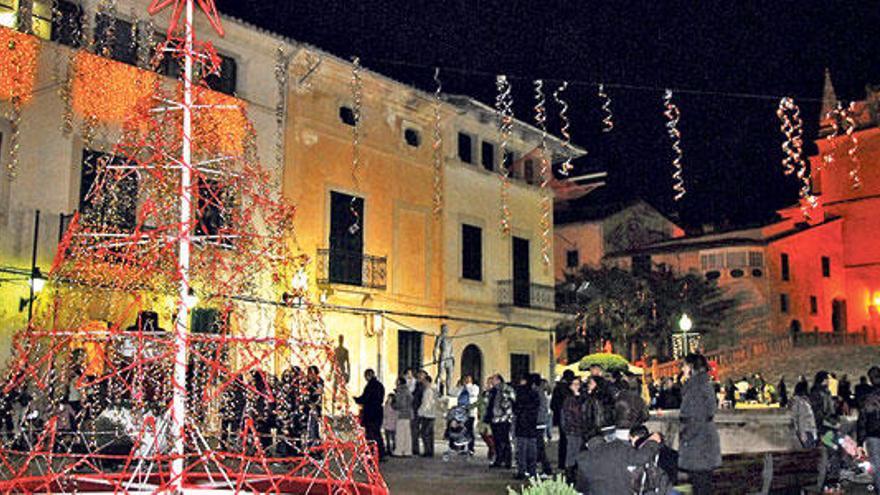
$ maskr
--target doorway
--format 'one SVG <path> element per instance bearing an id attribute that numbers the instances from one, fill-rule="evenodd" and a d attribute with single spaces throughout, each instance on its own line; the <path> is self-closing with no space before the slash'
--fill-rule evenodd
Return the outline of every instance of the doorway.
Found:
<path id="1" fill-rule="evenodd" d="M 510 356 L 511 383 L 517 384 L 520 379 L 527 376 L 531 371 L 530 355 L 526 354 L 511 353 Z"/>
<path id="2" fill-rule="evenodd" d="M 835 333 L 845 333 L 847 330 L 847 315 L 846 300 L 840 299 L 834 299 L 832 302 L 832 328 Z"/>
<path id="3" fill-rule="evenodd" d="M 462 376 L 470 375 L 473 379 L 473 383 L 481 387 L 483 384 L 483 377 L 482 373 L 483 363 L 483 358 L 482 353 L 478 346 L 471 344 L 466 346 L 462 354 L 461 374 Z"/>

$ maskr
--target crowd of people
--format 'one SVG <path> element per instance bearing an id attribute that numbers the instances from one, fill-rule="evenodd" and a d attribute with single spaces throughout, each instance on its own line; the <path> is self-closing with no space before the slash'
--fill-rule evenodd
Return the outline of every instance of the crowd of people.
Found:
<path id="1" fill-rule="evenodd" d="M 171 387 L 164 387 L 158 380 L 139 380 L 140 387 L 125 389 L 115 387 L 113 382 L 83 375 L 83 383 L 73 380 L 54 383 L 35 397 L 25 380 L 10 380 L 18 385 L 0 395 L 0 437 L 7 448 L 25 451 L 34 443 L 49 417 L 55 417 L 58 436 L 55 450 L 79 453 L 96 453 L 125 456 L 137 447 L 141 454 L 148 454 L 137 440 L 142 434 L 143 419 L 150 415 L 155 421 L 155 434 L 161 437 L 170 425 L 169 400 Z M 224 448 L 236 448 L 243 442 L 242 433 L 258 437 L 264 452 L 285 456 L 308 453 L 311 447 L 319 444 L 323 419 L 324 381 L 317 366 L 310 366 L 304 371 L 292 365 L 279 376 L 256 369 L 242 376 L 242 380 L 225 387 L 217 409 L 221 426 L 219 441 Z M 200 429 L 200 434 L 208 435 L 209 407 L 203 391 L 204 382 L 191 376 L 187 383 L 189 398 L 187 408 L 191 423 Z M 166 442 L 159 442 L 152 446 L 153 451 L 162 451 Z M 76 369 L 70 376 L 79 376 Z"/>
<path id="2" fill-rule="evenodd" d="M 558 432 L 558 468 L 581 493 L 628 493 L 619 489 L 632 483 L 633 473 L 626 466 L 661 465 L 663 469 L 644 479 L 660 478 L 669 483 L 677 478 L 679 468 L 688 472 L 696 494 L 711 493 L 711 471 L 721 464 L 719 436 L 712 422 L 716 407 L 715 391 L 708 375 L 708 362 L 700 355 L 691 355 L 685 360 L 684 377 L 680 384 L 682 428 L 679 452 L 671 451 L 659 434 L 649 432 L 645 426 L 649 418 L 649 404 L 643 399 L 641 379 L 634 375 L 616 371 L 609 373 L 595 365 L 581 378 L 568 370 L 554 386 L 538 374 L 528 374 L 507 382 L 501 374 L 491 375 L 481 391 L 469 376 L 463 377 L 449 395 L 453 404 L 447 419 L 446 439 L 455 423 L 453 411 L 465 410 L 463 425 L 468 440 L 464 452 L 473 456 L 475 435 L 480 435 L 488 448 L 490 467 L 514 470 L 514 479 L 548 476 L 554 471 L 547 454 L 547 446 L 554 430 Z M 384 388 L 372 370 L 366 370 L 367 383 L 362 394 L 354 399 L 362 406 L 361 419 L 368 439 L 375 443 L 381 460 L 390 456 L 433 455 L 435 421 L 442 413 L 436 406 L 440 399 L 429 375 L 423 371 L 408 371 L 397 380 L 396 388 L 386 396 Z"/>

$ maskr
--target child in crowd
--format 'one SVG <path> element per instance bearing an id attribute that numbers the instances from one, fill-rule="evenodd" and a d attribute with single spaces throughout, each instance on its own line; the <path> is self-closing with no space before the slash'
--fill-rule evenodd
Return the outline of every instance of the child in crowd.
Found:
<path id="1" fill-rule="evenodd" d="M 388 396 L 384 405 L 383 424 L 386 446 L 386 451 L 390 453 L 394 452 L 396 444 L 396 425 L 398 417 L 397 411 L 394 409 L 393 405 L 395 398 L 395 394 L 391 393 Z"/>

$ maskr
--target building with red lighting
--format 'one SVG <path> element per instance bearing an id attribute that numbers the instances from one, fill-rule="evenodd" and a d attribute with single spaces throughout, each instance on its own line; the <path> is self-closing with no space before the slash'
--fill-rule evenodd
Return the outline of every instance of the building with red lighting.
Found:
<path id="1" fill-rule="evenodd" d="M 817 207 L 803 210 L 799 204 L 779 211 L 777 220 L 768 224 L 728 231 L 715 231 L 706 227 L 700 235 L 683 235 L 675 225 L 664 224 L 659 214 L 643 207 L 625 207 L 626 224 L 638 225 L 641 231 L 661 230 L 658 240 L 647 243 L 630 243 L 632 247 L 609 251 L 597 232 L 622 212 L 614 210 L 598 219 L 556 225 L 556 276 L 561 281 L 568 266 L 575 262 L 574 255 L 563 253 L 567 246 L 581 245 L 592 249 L 591 254 L 578 253 L 577 265 L 606 263 L 637 271 L 664 268 L 680 273 L 698 272 L 716 281 L 738 304 L 729 324 L 731 338 L 719 341 L 732 343 L 745 338 L 784 334 L 788 332 L 864 332 L 872 343 L 880 341 L 880 206 L 880 89 L 869 89 L 865 100 L 854 105 L 852 137 L 845 134 L 845 123 L 838 122 L 839 133 L 834 132 L 834 121 L 827 117 L 821 121 L 817 155 L 809 158 Z M 837 102 L 828 77 L 822 115 L 827 115 Z"/>

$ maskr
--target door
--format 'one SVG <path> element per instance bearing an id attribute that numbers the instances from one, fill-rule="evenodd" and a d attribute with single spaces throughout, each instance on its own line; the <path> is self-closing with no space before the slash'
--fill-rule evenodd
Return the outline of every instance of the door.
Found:
<path id="1" fill-rule="evenodd" d="M 362 278 L 364 199 L 333 191 L 331 195 L 331 212 L 329 242 L 329 278 L 331 283 L 338 283 L 358 286 L 362 285 Z"/>
<path id="2" fill-rule="evenodd" d="M 521 307 L 530 307 L 530 278 L 529 255 L 529 241 L 518 237 L 513 237 L 513 300 L 514 306 Z"/>
<path id="3" fill-rule="evenodd" d="M 846 301 L 841 299 L 836 299 L 832 301 L 832 325 L 834 333 L 845 333 L 847 329 Z"/>
<path id="4" fill-rule="evenodd" d="M 398 375 L 403 376 L 406 370 L 411 369 L 415 371 L 422 368 L 423 346 L 422 332 L 398 330 Z"/>
<path id="5" fill-rule="evenodd" d="M 471 344 L 466 346 L 462 354 L 461 375 L 464 376 L 470 375 L 473 379 L 473 383 L 482 386 L 482 364 L 483 360 L 482 353 L 478 346 Z"/>
<path id="6" fill-rule="evenodd" d="M 516 384 L 522 378 L 526 376 L 531 372 L 530 361 L 530 356 L 527 354 L 520 354 L 512 353 L 510 357 L 511 383 Z"/>

